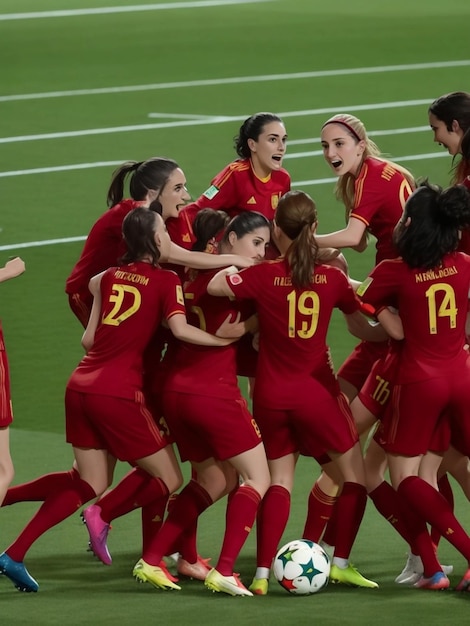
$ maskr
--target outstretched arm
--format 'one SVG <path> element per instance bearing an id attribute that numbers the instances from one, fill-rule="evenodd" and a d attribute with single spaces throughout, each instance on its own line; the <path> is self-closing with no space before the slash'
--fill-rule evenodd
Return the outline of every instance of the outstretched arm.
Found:
<path id="1" fill-rule="evenodd" d="M 211 269 L 223 267 L 230 265 L 234 265 L 241 268 L 248 267 L 254 264 L 254 260 L 248 257 L 243 257 L 238 255 L 226 254 L 219 255 L 190 251 L 183 248 L 172 242 L 171 244 L 168 262 L 174 264 L 186 266 L 195 269 Z"/>
<path id="2" fill-rule="evenodd" d="M 351 217 L 348 222 L 347 226 L 343 229 L 328 234 L 322 235 L 316 234 L 315 238 L 320 248 L 330 247 L 339 249 L 349 247 L 356 249 L 358 251 L 363 251 L 367 246 L 367 240 L 365 236 L 366 227 L 365 223 L 358 219 L 353 217 Z"/>
<path id="3" fill-rule="evenodd" d="M 169 318 L 167 321 L 168 326 L 175 337 L 183 341 L 197 345 L 210 346 L 227 346 L 235 341 L 240 337 L 228 338 L 224 338 L 215 336 L 187 323 L 186 316 L 182 313 L 178 313 Z"/>
<path id="4" fill-rule="evenodd" d="M 20 275 L 25 271 L 25 263 L 20 257 L 16 257 L 8 261 L 3 268 L 0 268 L 0 282 L 3 282 L 7 280 L 11 279 Z"/>

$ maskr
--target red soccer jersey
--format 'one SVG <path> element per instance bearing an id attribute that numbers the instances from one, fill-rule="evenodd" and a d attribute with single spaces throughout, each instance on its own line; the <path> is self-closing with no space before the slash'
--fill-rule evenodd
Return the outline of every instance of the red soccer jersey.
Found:
<path id="1" fill-rule="evenodd" d="M 468 306 L 468 296 L 470 284 L 470 256 L 457 252 L 446 256 L 440 268 L 427 271 L 412 269 L 401 259 L 383 261 L 374 269 L 358 291 L 359 296 L 377 308 L 390 305 L 398 309 L 403 324 L 405 337 L 396 383 L 401 384 L 417 381 L 442 375 L 442 371 L 460 367 L 467 357 L 467 353 L 464 349 L 465 339 L 465 325 Z"/>
<path id="2" fill-rule="evenodd" d="M 180 281 L 173 272 L 154 267 L 147 263 L 140 262 L 108 269 L 102 277 L 100 289 L 102 298 L 101 313 L 101 322 L 96 331 L 93 347 L 81 361 L 69 380 L 68 387 L 78 391 L 134 399 L 136 391 L 141 391 L 143 384 L 143 353 L 161 321 L 179 313 L 185 313 L 185 308 Z"/>
<path id="3" fill-rule="evenodd" d="M 403 174 L 397 170 L 391 164 L 368 156 L 364 162 L 360 172 L 355 181 L 355 199 L 354 206 L 351 212 L 351 217 L 359 219 L 364 223 L 371 234 L 377 239 L 376 248 L 376 264 L 385 259 L 395 258 L 397 254 L 392 242 L 393 230 L 401 217 L 405 203 L 412 191 L 409 183 Z"/>
<path id="4" fill-rule="evenodd" d="M 65 290 L 68 294 L 88 292 L 88 283 L 93 276 L 111 267 L 116 266 L 126 249 L 122 234 L 122 224 L 125 217 L 130 211 L 144 203 L 127 199 L 107 210 L 94 224 L 88 236 L 80 257 L 67 280 Z"/>
<path id="5" fill-rule="evenodd" d="M 228 164 L 212 181 L 211 185 L 195 202 L 190 204 L 182 210 L 178 218 L 172 218 L 166 222 L 171 239 L 180 246 L 190 248 L 194 240 L 192 224 L 196 215 L 201 209 L 208 208 L 225 211 L 232 217 L 244 211 L 257 211 L 272 221 L 280 197 L 290 190 L 291 180 L 287 171 L 283 169 L 273 171 L 267 178 L 259 178 L 255 173 L 250 159 L 241 159 Z"/>
<path id="6" fill-rule="evenodd" d="M 181 342 L 171 356 L 170 372 L 165 381 L 165 390 L 223 398 L 232 398 L 240 395 L 237 380 L 237 343 L 222 347 L 200 346 Z M 210 296 L 207 292 L 207 284 L 218 270 L 197 273 L 194 279 L 184 283 L 184 293 L 189 323 L 210 333 L 214 334 L 230 313 L 233 320 L 241 310 L 243 320 L 248 318 L 251 307 L 223 298 Z"/>
<path id="7" fill-rule="evenodd" d="M 298 397 L 305 379 L 312 377 L 321 379 L 329 363 L 329 356 L 326 337 L 333 308 L 337 307 L 347 315 L 359 309 L 359 303 L 344 273 L 335 267 L 320 265 L 316 266 L 312 281 L 308 288 L 299 290 L 292 286 L 290 268 L 285 258 L 262 263 L 227 277 L 227 282 L 237 298 L 255 300 L 259 318 L 260 338 L 258 365 L 256 376 L 255 397 L 263 400 L 264 406 L 273 406 L 279 409 L 289 408 Z"/>

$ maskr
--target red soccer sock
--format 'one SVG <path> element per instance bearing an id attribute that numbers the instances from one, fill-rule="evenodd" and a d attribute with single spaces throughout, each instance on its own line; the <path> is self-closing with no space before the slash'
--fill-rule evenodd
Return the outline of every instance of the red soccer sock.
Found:
<path id="1" fill-rule="evenodd" d="M 272 485 L 267 491 L 258 508 L 256 523 L 257 529 L 257 567 L 261 567 L 270 568 L 274 557 L 278 548 L 280 540 L 287 524 L 290 511 L 291 496 L 288 490 L 280 485 Z"/>
<path id="2" fill-rule="evenodd" d="M 188 528 L 184 531 L 174 547 L 175 551 L 179 552 L 183 558 L 190 563 L 196 563 L 198 555 L 197 548 L 197 519 L 195 522 Z"/>
<path id="3" fill-rule="evenodd" d="M 336 542 L 337 529 L 338 519 L 338 500 L 341 494 L 339 494 L 332 508 L 329 521 L 327 523 L 323 534 L 322 541 L 330 546 L 335 546 Z"/>
<path id="4" fill-rule="evenodd" d="M 216 566 L 217 571 L 224 576 L 232 576 L 235 562 L 242 548 L 255 521 L 257 510 L 261 500 L 260 494 L 253 488 L 248 485 L 241 485 L 233 496 L 227 508 L 227 520 L 223 543 L 218 562 Z"/>
<path id="5" fill-rule="evenodd" d="M 367 500 L 367 492 L 365 486 L 352 482 L 345 482 L 335 507 L 335 514 L 337 515 L 338 525 L 341 523 L 341 531 L 336 533 L 335 550 L 334 556 L 339 558 L 348 559 L 363 517 Z"/>
<path id="6" fill-rule="evenodd" d="M 73 467 L 70 471 L 50 473 L 42 476 L 32 481 L 11 487 L 7 491 L 5 497 L 1 506 L 11 505 L 19 502 L 32 501 L 44 501 L 51 494 L 62 490 L 68 483 L 69 479 L 78 473 Z"/>
<path id="7" fill-rule="evenodd" d="M 316 482 L 310 493 L 308 500 L 308 506 L 307 517 L 302 537 L 311 541 L 318 543 L 331 517 L 335 504 L 337 500 L 337 496 L 330 496 L 324 493 Z"/>
<path id="8" fill-rule="evenodd" d="M 146 552 L 154 538 L 159 531 L 163 523 L 165 512 L 167 505 L 167 497 L 163 496 L 143 506 L 141 510 L 142 534 L 142 553 Z"/>
<path id="9" fill-rule="evenodd" d="M 384 481 L 381 484 L 368 494 L 375 506 L 377 510 L 393 527 L 403 538 L 409 545 L 411 540 L 408 529 L 403 520 L 402 503 L 397 493 L 388 482 Z"/>
<path id="10" fill-rule="evenodd" d="M 142 505 L 136 504 L 136 497 L 138 492 L 152 481 L 152 477 L 147 472 L 140 468 L 132 468 L 121 480 L 116 486 L 99 499 L 96 503 L 101 509 L 101 518 L 108 523 L 117 518 L 126 514 Z"/>
<path id="11" fill-rule="evenodd" d="M 457 520 L 447 500 L 437 491 L 433 487 L 417 476 L 409 476 L 402 481 L 399 487 L 399 490 L 408 503 L 411 508 L 427 522 L 437 529 L 443 537 L 449 541 L 470 563 L 470 538 Z"/>
<path id="12" fill-rule="evenodd" d="M 451 508 L 453 512 L 454 509 L 454 500 L 452 488 L 447 474 L 444 474 L 438 481 L 438 485 L 439 491 L 447 501 Z M 436 549 L 439 543 L 441 536 L 440 532 L 436 528 L 432 527 L 431 530 L 431 539 Z"/>
<path id="13" fill-rule="evenodd" d="M 78 472 L 73 476 L 69 476 L 69 479 L 60 491 L 50 494 L 45 500 L 34 517 L 31 520 L 13 543 L 6 551 L 8 555 L 15 561 L 22 562 L 26 553 L 30 547 L 42 534 L 68 517 L 77 511 L 83 504 L 96 497 L 96 494 L 93 488 L 79 477 Z"/>
<path id="14" fill-rule="evenodd" d="M 143 558 L 148 564 L 158 566 L 164 555 L 168 554 L 183 532 L 192 525 L 202 512 L 208 508 L 213 502 L 212 498 L 204 488 L 192 479 L 173 502 L 166 519 L 160 530 L 143 553 Z"/>

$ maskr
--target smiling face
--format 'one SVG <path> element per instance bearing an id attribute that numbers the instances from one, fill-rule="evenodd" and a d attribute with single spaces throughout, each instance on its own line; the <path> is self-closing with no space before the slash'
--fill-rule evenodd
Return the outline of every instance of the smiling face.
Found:
<path id="1" fill-rule="evenodd" d="M 262 131 L 259 135 L 257 140 L 249 138 L 248 143 L 255 172 L 260 178 L 265 178 L 274 170 L 279 170 L 282 166 L 282 162 L 286 149 L 287 135 L 285 127 L 281 122 L 273 121 L 263 126 Z"/>
<path id="2" fill-rule="evenodd" d="M 434 142 L 438 143 L 447 149 L 450 155 L 454 156 L 460 152 L 460 145 L 464 132 L 461 128 L 457 120 L 453 120 L 451 126 L 451 130 L 448 129 L 446 123 L 438 118 L 433 113 L 429 113 L 429 122 L 434 135 Z"/>
<path id="3" fill-rule="evenodd" d="M 162 206 L 162 216 L 164 221 L 172 217 L 178 217 L 179 212 L 191 198 L 191 197 L 186 188 L 186 179 L 183 172 L 180 168 L 176 168 L 170 175 L 165 185 L 157 198 Z"/>
<path id="4" fill-rule="evenodd" d="M 329 123 L 321 130 L 321 144 L 323 151 L 324 158 L 336 175 L 341 176 L 347 173 L 356 175 L 362 163 L 362 157 L 365 147 L 365 143 L 363 140 L 359 141 L 351 135 L 347 128 L 341 124 Z"/>
<path id="5" fill-rule="evenodd" d="M 262 260 L 265 256 L 267 246 L 270 240 L 270 230 L 266 225 L 255 229 L 239 238 L 233 230 L 229 234 L 228 241 L 231 247 L 230 252 L 241 256 L 252 258 L 256 260 Z"/>

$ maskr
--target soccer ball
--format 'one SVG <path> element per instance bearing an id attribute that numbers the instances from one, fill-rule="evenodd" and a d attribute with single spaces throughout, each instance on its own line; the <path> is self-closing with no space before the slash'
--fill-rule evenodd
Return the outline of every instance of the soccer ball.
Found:
<path id="1" fill-rule="evenodd" d="M 273 573 L 275 578 L 284 589 L 291 593 L 298 595 L 307 595 L 315 593 L 325 588 L 328 583 L 330 568 L 330 559 L 320 545 L 305 539 L 291 541 L 283 546 L 277 553 L 273 563 Z"/>

